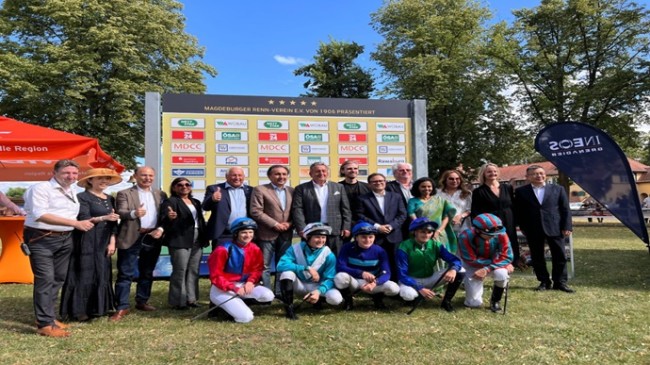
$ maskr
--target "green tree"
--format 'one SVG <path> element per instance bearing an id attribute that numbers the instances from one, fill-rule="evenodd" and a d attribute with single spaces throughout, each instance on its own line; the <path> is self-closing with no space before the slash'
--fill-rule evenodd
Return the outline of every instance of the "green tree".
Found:
<path id="1" fill-rule="evenodd" d="M 430 175 L 435 177 L 441 170 L 457 167 L 460 163 L 469 168 L 476 167 L 486 160 L 497 163 L 509 163 L 518 157 L 516 153 L 524 139 L 521 131 L 515 128 L 516 123 L 509 111 L 508 95 L 504 93 L 506 79 L 497 72 L 486 51 L 489 42 L 486 23 L 491 15 L 488 9 L 481 6 L 478 1 L 462 0 L 402 0 L 386 2 L 372 17 L 373 26 L 384 39 L 372 56 L 383 68 L 386 79 L 384 93 L 403 99 L 425 99 L 427 103 L 427 117 Z"/>
<path id="2" fill-rule="evenodd" d="M 321 42 L 313 63 L 294 70 L 295 75 L 310 78 L 303 85 L 309 91 L 303 96 L 314 97 L 351 98 L 369 98 L 374 89 L 374 82 L 371 72 L 358 65 L 355 61 L 364 51 L 364 47 L 352 41 L 352 43 L 330 39 L 329 43 Z"/>
<path id="3" fill-rule="evenodd" d="M 647 107 L 647 98 L 650 94 L 649 44 L 648 37 L 650 30 L 648 11 L 635 3 L 624 0 L 543 0 L 539 7 L 514 11 L 515 21 L 509 29 L 503 24 L 495 28 L 494 43 L 491 49 L 506 73 L 512 74 L 522 115 L 532 131 L 556 122 L 577 121 L 593 125 L 606 131 L 627 151 L 633 150 L 639 142 L 636 127 L 648 120 L 644 112 Z"/>
<path id="4" fill-rule="evenodd" d="M 0 113 L 21 120 L 79 134 L 98 138 L 103 148 L 115 158 L 130 167 L 135 166 L 135 157 L 144 155 L 144 95 L 146 91 L 202 93 L 206 90 L 203 81 L 204 74 L 215 76 L 216 70 L 200 60 L 204 52 L 195 39 L 184 32 L 184 18 L 180 12 L 182 5 L 173 0 L 137 1 L 116 0 L 112 1 L 90 0 L 4 0 L 0 8 Z"/>

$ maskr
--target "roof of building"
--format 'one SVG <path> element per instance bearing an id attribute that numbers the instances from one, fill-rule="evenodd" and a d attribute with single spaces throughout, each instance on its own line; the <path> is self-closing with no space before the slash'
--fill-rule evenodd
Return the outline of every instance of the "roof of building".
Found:
<path id="1" fill-rule="evenodd" d="M 547 161 L 543 162 L 518 165 L 513 165 L 500 167 L 500 181 L 504 181 L 507 182 L 513 180 L 525 180 L 526 172 L 527 167 L 533 165 L 533 164 L 541 166 L 546 172 L 547 176 L 554 176 L 558 175 L 558 169 L 550 162 Z M 637 182 L 646 181 L 650 181 L 650 166 L 628 158 L 632 172 L 636 174 L 641 174 L 638 179 Z"/>

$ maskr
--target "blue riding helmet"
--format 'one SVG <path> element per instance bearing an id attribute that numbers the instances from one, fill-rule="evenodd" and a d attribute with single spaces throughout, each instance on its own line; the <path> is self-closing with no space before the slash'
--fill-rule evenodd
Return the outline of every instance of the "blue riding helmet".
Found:
<path id="1" fill-rule="evenodd" d="M 433 231 L 439 226 L 437 222 L 432 221 L 425 217 L 419 217 L 421 218 L 417 218 L 410 223 L 409 227 L 409 231 L 412 232 L 419 229 L 427 229 Z"/>
<path id="2" fill-rule="evenodd" d="M 374 235 L 377 234 L 377 229 L 372 224 L 365 222 L 358 222 L 352 229 L 352 236 L 355 237 L 360 234 L 366 235 L 370 235 L 370 234 Z"/>
<path id="3" fill-rule="evenodd" d="M 252 219 L 247 217 L 242 217 L 236 219 L 231 223 L 230 230 L 233 235 L 236 235 L 239 231 L 249 229 L 256 231 L 258 227 L 256 222 Z"/>

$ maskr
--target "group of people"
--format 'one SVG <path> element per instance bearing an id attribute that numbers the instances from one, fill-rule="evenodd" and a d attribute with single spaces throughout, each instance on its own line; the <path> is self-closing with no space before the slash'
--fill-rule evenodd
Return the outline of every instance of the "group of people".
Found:
<path id="1" fill-rule="evenodd" d="M 452 170 L 442 173 L 438 184 L 426 177 L 413 181 L 412 165 L 403 162 L 392 167 L 394 182 L 381 173 L 368 174 L 367 183 L 358 180 L 359 164 L 348 160 L 340 168 L 341 182 L 330 181 L 330 168 L 320 161 L 310 165 L 310 181 L 291 188 L 288 184 L 290 173 L 288 166 L 274 165 L 267 172 L 270 183 L 252 187 L 245 184 L 244 169 L 231 166 L 223 183 L 208 186 L 202 202 L 192 196 L 192 182 L 182 176 L 171 181 L 170 196 L 154 187 L 154 169 L 143 165 L 134 171 L 135 186 L 118 192 L 115 199 L 104 190 L 122 179 L 111 169 L 90 169 L 84 177 L 78 180 L 79 166 L 72 160 L 57 161 L 52 180 L 32 186 L 25 195 L 26 216 L 24 238 L 31 251 L 30 261 L 35 277 L 33 301 L 39 335 L 62 337 L 71 335 L 65 323 L 58 321 L 55 311 L 59 288 L 63 287 L 60 309 L 61 319 L 83 321 L 111 314 L 109 320 L 118 322 L 130 313 L 130 285 L 136 280 L 135 308 L 144 312 L 157 310 L 149 303 L 155 266 L 163 244 L 168 247 L 172 266 L 168 298 L 169 307 L 180 310 L 198 306 L 199 265 L 204 247 L 213 246 L 208 261 L 211 282 L 210 305 L 241 323 L 253 321 L 252 302 L 267 303 L 279 298 L 289 319 L 297 319 L 297 309 L 306 302 L 320 308 L 324 303 L 352 310 L 354 296 L 362 292 L 371 296 L 376 309 L 385 309 L 384 296 L 396 296 L 415 305 L 442 295 L 441 308 L 453 312 L 452 299 L 463 282 L 466 288 L 465 307 L 482 307 L 483 280 L 490 275 L 495 279 L 489 308 L 497 313 L 509 276 L 518 264 L 518 248 L 515 224 L 519 225 L 528 240 L 540 290 L 554 289 L 573 292 L 568 286 L 563 237 L 571 233 L 571 220 L 566 193 L 557 185 L 547 184 L 543 168 L 533 165 L 527 169 L 529 184 L 514 191 L 510 185 L 499 184 L 497 165 L 487 164 L 478 172 L 481 185 L 471 193 L 460 171 Z M 548 242 L 553 258 L 552 276 L 546 270 L 544 243 Z M 117 277 L 112 287 L 111 255 L 117 253 Z M 74 196 L 72 186 L 75 182 L 86 191 Z M 292 245 L 294 230 L 301 241 Z M 276 268 L 275 280 L 271 280 L 271 266 Z M 203 216 L 210 213 L 207 223 Z"/>

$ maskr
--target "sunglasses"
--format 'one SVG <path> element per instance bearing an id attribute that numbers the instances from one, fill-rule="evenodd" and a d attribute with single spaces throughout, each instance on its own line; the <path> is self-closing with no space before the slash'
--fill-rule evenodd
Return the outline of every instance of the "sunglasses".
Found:
<path id="1" fill-rule="evenodd" d="M 175 185 L 177 186 L 175 187 L 191 187 L 191 184 L 189 183 L 180 183 Z"/>

